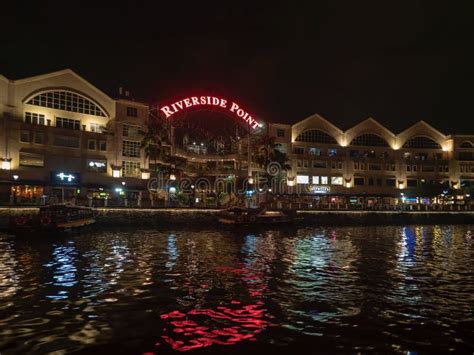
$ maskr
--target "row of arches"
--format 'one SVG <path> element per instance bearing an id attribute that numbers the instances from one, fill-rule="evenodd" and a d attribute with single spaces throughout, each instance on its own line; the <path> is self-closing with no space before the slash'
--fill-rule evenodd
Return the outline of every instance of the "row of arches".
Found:
<path id="1" fill-rule="evenodd" d="M 368 118 L 350 129 L 343 131 L 327 120 L 318 115 L 314 115 L 293 125 L 292 126 L 292 142 L 299 142 L 317 143 L 328 144 L 336 144 L 342 146 L 354 146 L 379 147 L 397 149 L 403 148 L 410 149 L 438 149 L 448 150 L 452 149 L 453 141 L 451 137 L 445 135 L 423 121 L 418 122 L 397 135 L 392 132 L 372 118 Z"/>
<path id="2" fill-rule="evenodd" d="M 334 138 L 327 133 L 318 129 L 309 129 L 298 135 L 295 140 L 297 142 L 319 143 L 328 144 L 338 144 Z M 383 147 L 390 147 L 387 141 L 379 135 L 372 133 L 365 133 L 355 137 L 349 144 L 351 146 L 360 146 Z M 429 137 L 423 136 L 414 136 L 406 141 L 401 148 L 435 149 L 442 149 L 441 145 Z M 463 147 L 468 147 L 463 142 Z M 472 148 L 472 145 L 468 146 Z"/>

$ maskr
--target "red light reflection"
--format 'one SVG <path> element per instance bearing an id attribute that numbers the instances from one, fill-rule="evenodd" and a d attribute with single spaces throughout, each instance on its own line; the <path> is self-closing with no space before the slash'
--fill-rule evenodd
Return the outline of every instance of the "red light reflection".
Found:
<path id="1" fill-rule="evenodd" d="M 214 345 L 233 345 L 242 341 L 256 341 L 256 335 L 272 324 L 268 319 L 274 318 L 262 307 L 265 303 L 256 300 L 255 304 L 243 305 L 237 300 L 231 300 L 231 307 L 218 306 L 213 309 L 208 308 L 198 309 L 193 309 L 185 313 L 176 310 L 159 316 L 167 323 L 163 330 L 162 340 L 175 351 L 186 351 Z M 222 267 L 216 271 L 227 272 L 242 275 L 242 279 L 247 283 L 249 295 L 253 297 L 260 297 L 267 288 L 263 280 L 263 274 L 243 268 L 237 269 Z M 160 345 L 159 341 L 156 346 Z"/>

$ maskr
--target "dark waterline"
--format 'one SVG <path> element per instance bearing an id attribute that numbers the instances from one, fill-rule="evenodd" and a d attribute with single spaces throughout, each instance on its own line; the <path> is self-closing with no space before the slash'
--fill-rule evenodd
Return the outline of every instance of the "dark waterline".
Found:
<path id="1" fill-rule="evenodd" d="M 474 226 L 389 226 L 385 227 L 364 227 L 284 229 L 249 232 L 224 230 L 131 231 L 107 231 L 37 240 L 0 235 L 0 353 L 71 352 L 167 353 L 182 350 L 194 353 L 290 353 L 295 351 L 308 353 L 347 352 L 474 352 Z"/>

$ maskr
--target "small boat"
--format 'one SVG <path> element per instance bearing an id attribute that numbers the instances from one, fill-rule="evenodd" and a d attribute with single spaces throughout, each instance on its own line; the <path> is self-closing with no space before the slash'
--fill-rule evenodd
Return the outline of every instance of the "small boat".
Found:
<path id="1" fill-rule="evenodd" d="M 9 228 L 12 233 L 19 235 L 23 235 L 31 233 L 54 233 L 71 231 L 95 223 L 95 216 L 92 208 L 61 204 L 44 206 L 40 207 L 38 214 L 29 214 L 14 216 L 10 218 Z"/>
<path id="2" fill-rule="evenodd" d="M 276 223 L 290 223 L 301 219 L 297 214 L 295 210 L 267 210 L 266 208 L 252 209 L 237 207 L 232 207 L 222 211 L 219 215 L 219 222 L 224 224 L 243 225 L 275 224 Z"/>

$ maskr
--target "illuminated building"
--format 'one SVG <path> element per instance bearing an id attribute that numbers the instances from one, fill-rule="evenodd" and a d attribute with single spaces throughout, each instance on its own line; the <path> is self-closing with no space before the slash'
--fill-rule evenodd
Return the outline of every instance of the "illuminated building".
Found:
<path id="1" fill-rule="evenodd" d="M 250 191 L 263 191 L 257 178 L 270 171 L 260 159 L 263 151 L 275 148 L 287 157 L 291 169 L 276 169 L 282 182 L 282 189 L 271 186 L 272 192 L 285 195 L 290 200 L 310 204 L 316 201 L 323 204 L 356 203 L 398 203 L 403 192 L 404 202 L 423 201 L 423 188 L 437 185 L 456 192 L 474 188 L 474 135 L 445 135 L 422 120 L 396 135 L 371 117 L 344 131 L 317 114 L 291 125 L 266 122 L 258 118 L 232 99 L 214 96 L 191 96 L 161 105 L 157 111 L 168 125 L 162 128 L 169 138 L 161 148 L 170 159 L 154 158 L 146 154 L 142 143 L 151 111 L 147 104 L 132 100 L 128 94 L 114 99 L 69 69 L 19 80 L 10 80 L 0 75 L 0 202 L 16 203 L 24 200 L 41 204 L 46 198 L 58 201 L 116 198 L 148 201 L 147 182 L 159 171 L 165 171 L 176 196 L 179 179 L 185 177 L 191 179 L 189 205 L 206 203 L 212 193 L 216 197 L 220 191 L 235 195 L 242 180 L 247 179 L 246 198 L 262 198 Z M 195 128 L 182 129 L 175 125 L 181 114 L 187 115 L 192 111 L 213 111 L 228 117 L 227 126 L 234 124 L 236 128 L 228 143 L 219 139 L 204 141 L 197 138 Z M 225 203 L 236 202 L 228 197 Z M 168 188 L 164 198 L 169 198 Z"/>
<path id="2" fill-rule="evenodd" d="M 107 187 L 112 187 L 115 183 L 113 176 L 130 180 L 128 192 L 145 190 L 145 182 L 136 178 L 141 176 L 141 169 L 146 167 L 139 131 L 145 127 L 149 110 L 147 105 L 133 100 L 126 96 L 118 99 L 113 99 L 72 71 L 67 69 L 60 71 L 18 80 L 10 80 L 0 75 L 0 157 L 6 162 L 0 171 L 0 201 L 20 202 L 24 200 L 39 202 L 42 196 L 55 197 L 57 201 L 69 200 L 79 197 L 106 196 Z"/>

